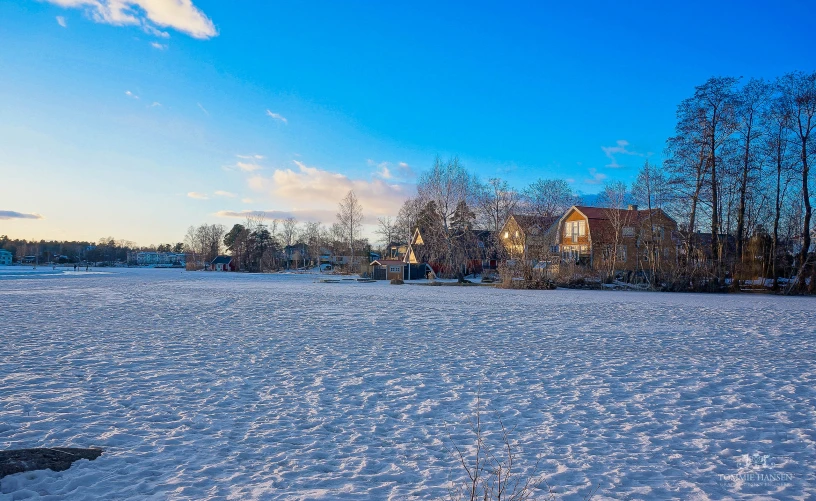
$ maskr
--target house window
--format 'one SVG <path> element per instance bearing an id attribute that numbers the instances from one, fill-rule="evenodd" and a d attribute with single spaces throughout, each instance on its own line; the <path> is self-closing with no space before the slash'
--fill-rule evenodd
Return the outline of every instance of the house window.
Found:
<path id="1" fill-rule="evenodd" d="M 580 251 L 583 255 L 584 254 L 588 253 L 588 246 L 586 245 L 581 245 L 580 247 Z"/>
<path id="2" fill-rule="evenodd" d="M 399 266 L 391 266 L 390 265 L 389 270 L 391 273 L 397 273 L 401 271 L 401 267 Z"/>
<path id="3" fill-rule="evenodd" d="M 654 226 L 652 229 L 653 240 L 663 240 L 664 236 L 664 228 L 661 226 Z"/>
<path id="4" fill-rule="evenodd" d="M 635 231 L 634 227 L 628 226 L 622 228 L 622 236 L 625 237 L 634 237 L 635 233 Z"/>
<path id="5" fill-rule="evenodd" d="M 507 239 L 509 238 L 509 233 L 507 230 L 504 234 L 504 238 Z"/>
<path id="6" fill-rule="evenodd" d="M 617 248 L 617 260 L 622 261 L 626 261 L 627 257 L 627 250 L 625 245 L 618 245 Z"/>
<path id="7" fill-rule="evenodd" d="M 585 236 L 586 234 L 586 225 L 585 221 L 578 221 L 578 235 L 581 236 Z"/>

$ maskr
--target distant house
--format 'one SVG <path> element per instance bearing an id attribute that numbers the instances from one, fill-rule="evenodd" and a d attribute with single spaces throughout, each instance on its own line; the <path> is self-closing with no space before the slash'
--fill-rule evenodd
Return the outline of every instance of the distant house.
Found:
<path id="1" fill-rule="evenodd" d="M 418 264 L 424 261 L 421 250 L 423 245 L 425 245 L 420 228 L 416 228 L 410 242 L 406 248 L 405 253 L 402 259 L 405 263 L 412 264 Z"/>
<path id="2" fill-rule="evenodd" d="M 311 262 L 310 255 L 311 251 L 308 245 L 304 243 L 299 243 L 285 246 L 283 250 L 285 260 L 287 267 L 292 268 L 304 267 L 307 266 L 307 262 Z"/>
<path id="3" fill-rule="evenodd" d="M 712 234 L 698 231 L 690 234 L 686 231 L 681 230 L 677 233 L 680 244 L 678 250 L 678 256 L 681 262 L 687 263 L 698 266 L 704 266 L 712 261 Z M 725 265 L 729 267 L 734 263 L 736 256 L 736 238 L 732 235 L 722 233 L 718 235 L 718 242 L 721 256 Z M 687 255 L 690 249 L 692 255 Z"/>
<path id="4" fill-rule="evenodd" d="M 511 259 L 521 259 L 528 262 L 547 260 L 552 254 L 557 243 L 556 239 L 558 218 L 532 215 L 512 214 L 499 232 L 499 239 Z"/>
<path id="5" fill-rule="evenodd" d="M 163 252 L 151 251 L 128 252 L 128 262 L 134 262 L 140 266 L 146 266 L 169 267 L 174 266 L 183 267 L 186 265 L 187 255 L 183 253 Z"/>
<path id="6" fill-rule="evenodd" d="M 606 268 L 612 271 L 630 271 L 647 270 L 657 265 L 676 262 L 677 246 L 674 237 L 677 233 L 677 223 L 661 209 L 641 210 L 635 205 L 631 205 L 626 209 L 617 209 L 582 206 L 572 206 L 559 220 L 557 226 L 557 247 L 563 262 L 586 265 L 595 268 Z"/>
<path id="7" fill-rule="evenodd" d="M 396 242 L 390 242 L 384 249 L 383 253 L 381 257 L 384 259 L 390 259 L 403 260 L 408 251 L 409 245 L 404 243 Z"/>
<path id="8" fill-rule="evenodd" d="M 210 264 L 210 271 L 236 271 L 236 267 L 234 263 L 233 258 L 230 256 L 221 255 L 216 257 Z"/>
<path id="9" fill-rule="evenodd" d="M 387 259 L 379 259 L 370 262 L 371 277 L 376 280 L 391 280 L 395 279 L 406 280 L 415 280 L 428 278 L 428 273 L 432 271 L 431 267 L 424 263 L 407 263 L 401 260 Z"/>
<path id="10" fill-rule="evenodd" d="M 0 265 L 11 265 L 12 263 L 12 253 L 7 250 L 4 249 L 0 249 Z"/>
<path id="11" fill-rule="evenodd" d="M 381 259 L 379 260 L 375 260 L 370 263 L 372 270 L 372 277 L 376 280 L 392 280 L 396 279 L 403 280 L 405 279 L 405 271 L 408 266 L 408 264 L 400 260 L 390 259 Z"/>
<path id="12" fill-rule="evenodd" d="M 466 274 L 477 273 L 481 273 L 485 270 L 497 269 L 499 260 L 499 254 L 496 239 L 496 233 L 488 230 L 468 229 L 459 237 L 466 255 Z"/>

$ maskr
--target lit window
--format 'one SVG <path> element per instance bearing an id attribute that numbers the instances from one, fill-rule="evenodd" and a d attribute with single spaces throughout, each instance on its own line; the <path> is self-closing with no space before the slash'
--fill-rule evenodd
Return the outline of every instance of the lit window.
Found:
<path id="1" fill-rule="evenodd" d="M 507 230 L 504 234 L 504 238 L 506 239 L 509 238 L 509 233 Z"/>

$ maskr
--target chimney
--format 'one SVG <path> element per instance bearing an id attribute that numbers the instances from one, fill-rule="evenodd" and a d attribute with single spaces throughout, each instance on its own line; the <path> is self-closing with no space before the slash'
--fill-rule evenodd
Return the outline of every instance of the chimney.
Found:
<path id="1" fill-rule="evenodd" d="M 638 209 L 638 205 L 633 204 L 629 204 L 628 206 L 628 210 L 633 211 L 637 211 Z"/>

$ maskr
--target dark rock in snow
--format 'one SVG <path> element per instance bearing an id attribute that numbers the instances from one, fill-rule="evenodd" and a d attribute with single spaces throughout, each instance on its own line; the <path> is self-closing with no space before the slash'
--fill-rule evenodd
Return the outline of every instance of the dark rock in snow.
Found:
<path id="1" fill-rule="evenodd" d="M 59 448 L 43 448 L 10 450 L 0 451 L 0 478 L 11 474 L 44 469 L 50 469 L 54 471 L 68 470 L 73 462 L 82 459 L 94 460 L 103 453 L 103 449 Z"/>

